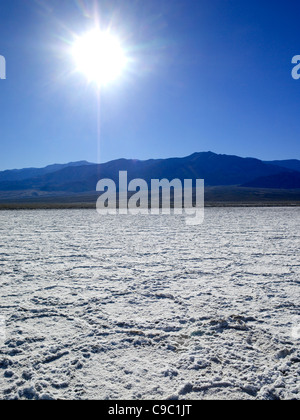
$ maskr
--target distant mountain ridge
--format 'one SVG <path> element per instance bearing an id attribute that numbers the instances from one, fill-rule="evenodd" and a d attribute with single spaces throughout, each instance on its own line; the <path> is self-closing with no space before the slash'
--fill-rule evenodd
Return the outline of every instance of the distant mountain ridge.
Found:
<path id="1" fill-rule="evenodd" d="M 41 168 L 34 168 L 14 169 L 10 170 L 0 171 L 0 182 L 5 181 L 19 181 L 27 179 L 41 176 L 45 174 L 55 172 L 67 167 L 74 166 L 80 166 L 91 165 L 92 163 L 82 160 L 83 161 L 72 162 L 64 164 L 54 164 Z"/>
<path id="2" fill-rule="evenodd" d="M 288 189 L 296 189 L 300 188 L 300 172 L 280 172 L 280 173 L 273 175 L 262 177 L 257 178 L 247 183 L 241 185 L 242 187 L 259 188 L 265 188 Z"/>
<path id="3" fill-rule="evenodd" d="M 205 187 L 222 186 L 236 186 L 264 188 L 300 188 L 300 171 L 296 170 L 300 165 L 299 160 L 266 162 L 253 158 L 244 158 L 232 155 L 218 154 L 211 152 L 199 152 L 183 158 L 175 158 L 142 160 L 128 159 L 119 159 L 100 164 L 94 164 L 86 161 L 72 162 L 68 164 L 52 165 L 40 169 L 32 168 L 0 172 L 0 197 L 9 192 L 16 195 L 21 194 L 35 195 L 46 194 L 74 194 L 92 192 L 96 192 L 96 185 L 99 179 L 106 178 L 112 179 L 118 184 L 119 171 L 128 171 L 128 181 L 135 178 L 141 178 L 147 181 L 150 186 L 150 179 L 159 179 L 166 178 L 170 180 L 177 178 L 181 180 L 188 179 L 205 179 Z"/>
<path id="4" fill-rule="evenodd" d="M 295 159 L 292 159 L 288 160 L 282 160 L 266 161 L 262 161 L 267 164 L 271 164 L 282 167 L 283 168 L 291 170 L 300 171 L 300 160 Z"/>

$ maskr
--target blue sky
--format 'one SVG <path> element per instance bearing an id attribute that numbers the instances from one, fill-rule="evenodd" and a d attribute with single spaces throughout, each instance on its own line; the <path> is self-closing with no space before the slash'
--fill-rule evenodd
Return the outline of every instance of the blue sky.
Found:
<path id="1" fill-rule="evenodd" d="M 192 0 L 8 0 L 0 0 L 0 55 L 5 56 L 7 80 L 0 80 L 0 170 L 27 167 L 40 167 L 53 163 L 62 163 L 84 159 L 93 162 L 102 162 L 122 157 L 142 159 L 183 156 L 202 151 L 255 157 L 268 160 L 300 158 L 300 81 L 292 78 L 292 57 L 300 53 L 299 19 L 300 5 L 298 1 Z M 118 80 L 99 91 L 94 84 L 88 84 L 83 75 L 74 72 L 74 63 L 70 54 L 70 46 L 76 34 L 81 34 L 95 26 L 96 19 L 103 28 L 109 26 L 121 39 L 132 64 Z"/>

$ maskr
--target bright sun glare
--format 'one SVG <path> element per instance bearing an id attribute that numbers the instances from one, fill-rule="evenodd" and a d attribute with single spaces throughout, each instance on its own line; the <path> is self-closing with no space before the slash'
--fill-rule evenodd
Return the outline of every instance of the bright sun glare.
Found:
<path id="1" fill-rule="evenodd" d="M 108 32 L 103 32 L 96 29 L 80 37 L 78 37 L 73 45 L 72 52 L 78 70 L 84 74 L 90 82 L 96 82 L 98 86 L 102 86 L 116 79 L 121 75 L 125 68 L 127 63 L 127 59 L 125 54 L 118 39 Z"/>

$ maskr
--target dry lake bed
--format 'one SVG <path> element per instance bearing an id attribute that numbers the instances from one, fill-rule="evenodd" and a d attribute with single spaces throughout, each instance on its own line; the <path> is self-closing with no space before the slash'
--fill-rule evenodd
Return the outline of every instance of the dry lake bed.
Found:
<path id="1" fill-rule="evenodd" d="M 300 208 L 258 208 L 206 208 L 204 223 L 198 226 L 187 226 L 184 216 L 99 216 L 95 210 L 24 210 L 0 211 L 0 399 L 130 399 L 135 400 L 158 399 L 200 400 L 209 399 L 300 399 Z"/>

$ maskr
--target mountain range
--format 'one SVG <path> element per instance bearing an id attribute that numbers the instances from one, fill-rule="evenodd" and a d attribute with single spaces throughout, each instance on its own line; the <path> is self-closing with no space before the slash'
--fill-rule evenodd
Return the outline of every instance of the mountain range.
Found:
<path id="1" fill-rule="evenodd" d="M 128 171 L 128 182 L 135 178 L 141 178 L 147 181 L 150 186 L 150 179 L 159 179 L 166 178 L 170 180 L 177 178 L 181 180 L 188 179 L 204 179 L 206 189 L 218 187 L 234 187 L 237 192 L 239 188 L 299 190 L 298 192 L 300 202 L 300 161 L 295 159 L 288 160 L 264 161 L 254 158 L 244 158 L 237 156 L 221 154 L 210 152 L 199 152 L 186 157 L 176 158 L 142 160 L 130 159 L 119 159 L 100 164 L 83 161 L 52 165 L 42 168 L 28 168 L 16 170 L 8 170 L 0 172 L 0 200 L 14 199 L 14 200 L 32 197 L 58 197 L 91 193 L 96 193 L 96 185 L 100 178 L 108 178 L 114 180 L 118 186 L 119 171 Z"/>

